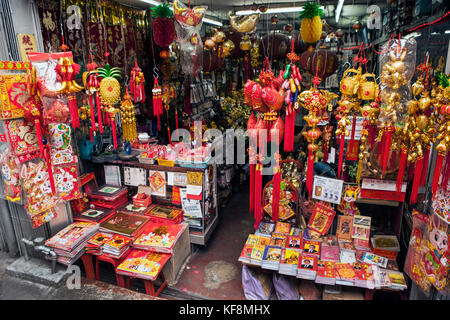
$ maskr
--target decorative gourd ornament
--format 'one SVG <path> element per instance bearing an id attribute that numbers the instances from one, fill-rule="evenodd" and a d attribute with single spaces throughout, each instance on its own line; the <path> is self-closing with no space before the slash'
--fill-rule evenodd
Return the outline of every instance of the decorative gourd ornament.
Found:
<path id="1" fill-rule="evenodd" d="M 120 85 L 117 79 L 121 77 L 120 71 L 118 67 L 111 68 L 109 64 L 107 64 L 103 67 L 98 69 L 98 77 L 102 79 L 100 82 L 99 92 L 103 103 L 110 106 L 115 104 L 119 102 L 121 98 Z"/>
<path id="2" fill-rule="evenodd" d="M 57 66 L 55 67 L 55 71 L 61 79 L 61 87 L 58 91 L 59 94 L 68 94 L 69 107 L 71 115 L 72 125 L 75 128 L 79 128 L 80 124 L 79 121 L 77 105 L 76 97 L 75 93 L 79 92 L 84 88 L 78 85 L 75 80 L 76 77 L 80 71 L 80 65 L 75 63 L 72 58 L 68 57 L 64 57 L 59 59 Z"/>
<path id="3" fill-rule="evenodd" d="M 161 47 L 168 47 L 173 41 L 175 37 L 175 28 L 173 19 L 173 15 L 172 11 L 167 4 L 164 3 L 152 8 L 151 8 L 153 20 L 152 24 L 153 34 L 153 38 L 156 44 Z"/>
<path id="4" fill-rule="evenodd" d="M 312 44 L 317 42 L 320 38 L 322 33 L 322 22 L 323 10 L 319 8 L 318 3 L 314 2 L 307 2 L 303 7 L 304 10 L 300 13 L 301 24 L 301 28 L 300 30 L 302 38 L 304 42 Z"/>

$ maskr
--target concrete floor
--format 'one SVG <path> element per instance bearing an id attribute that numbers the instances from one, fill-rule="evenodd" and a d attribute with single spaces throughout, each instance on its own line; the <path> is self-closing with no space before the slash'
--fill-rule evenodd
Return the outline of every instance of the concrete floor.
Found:
<path id="1" fill-rule="evenodd" d="M 206 246 L 197 246 L 176 285 L 165 288 L 159 297 L 163 299 L 185 299 L 200 300 L 204 299 L 227 300 L 236 300 L 245 299 L 241 285 L 241 276 L 242 264 L 237 260 L 249 233 L 253 233 L 253 218 L 248 212 L 248 189 L 244 186 L 240 192 L 235 192 L 225 208 L 219 212 L 219 223 L 209 240 Z M 73 300 L 132 300 L 154 299 L 146 294 L 142 281 L 134 281 L 130 290 L 116 286 L 114 271 L 106 265 L 101 264 L 101 281 L 89 280 L 83 277 L 81 283 L 81 290 L 70 290 L 64 285 L 58 288 L 48 286 L 14 277 L 5 273 L 6 266 L 15 261 L 6 254 L 0 251 L 0 299 L 29 299 L 46 300 L 50 299 Z"/>
<path id="2" fill-rule="evenodd" d="M 242 264 L 238 260 L 240 254 L 243 246 L 249 234 L 254 232 L 253 225 L 253 217 L 249 214 L 248 207 L 249 199 L 248 186 L 243 185 L 241 191 L 235 192 L 225 208 L 220 211 L 219 216 L 219 224 L 205 247 L 199 247 L 194 253 L 174 289 L 178 290 L 187 294 L 207 299 L 226 300 L 236 300 L 245 299 L 241 285 L 242 269 Z"/>
<path id="3" fill-rule="evenodd" d="M 44 285 L 38 283 L 25 280 L 6 274 L 5 270 L 8 265 L 12 263 L 15 259 L 10 258 L 6 253 L 0 251 L 0 300 L 153 300 L 158 299 L 144 294 L 99 281 L 89 280 L 83 277 L 81 283 L 80 289 L 68 289 L 64 284 L 58 288 Z"/>

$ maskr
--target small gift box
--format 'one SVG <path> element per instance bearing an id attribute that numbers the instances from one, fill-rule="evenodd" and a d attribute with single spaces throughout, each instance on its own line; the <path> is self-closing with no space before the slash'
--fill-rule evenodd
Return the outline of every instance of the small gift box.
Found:
<path id="1" fill-rule="evenodd" d="M 152 203 L 151 196 L 151 188 L 149 187 L 144 186 L 140 186 L 139 185 L 137 194 L 133 196 L 132 201 L 133 199 L 133 205 L 137 207 L 150 207 L 148 206 Z"/>

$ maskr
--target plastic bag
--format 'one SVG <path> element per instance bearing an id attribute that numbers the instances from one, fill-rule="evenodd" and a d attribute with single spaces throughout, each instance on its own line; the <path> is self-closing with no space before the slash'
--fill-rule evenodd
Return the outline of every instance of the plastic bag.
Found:
<path id="1" fill-rule="evenodd" d="M 245 296 L 247 300 L 269 300 L 270 297 L 273 290 L 273 284 L 269 275 L 250 268 L 243 264 L 242 275 L 242 285 Z"/>
<path id="2" fill-rule="evenodd" d="M 30 161 L 23 164 L 20 170 L 20 177 L 22 180 L 22 185 L 24 192 L 26 203 L 25 208 L 32 219 L 36 216 L 54 207 L 57 199 L 52 193 L 49 175 L 47 168 L 47 163 L 43 158 L 38 161 Z"/>
<path id="3" fill-rule="evenodd" d="M 20 118 L 18 119 L 6 120 L 0 124 L 0 130 L 5 142 L 9 142 L 11 149 L 11 153 L 17 158 L 19 162 L 24 162 L 39 157 L 39 149 L 38 138 L 34 124 L 25 118 Z"/>
<path id="4" fill-rule="evenodd" d="M 273 283 L 278 300 L 299 300 L 300 297 L 297 284 L 298 279 L 291 277 L 287 276 L 274 272 L 273 275 Z"/>
<path id="5" fill-rule="evenodd" d="M 191 8 L 186 7 L 184 4 L 178 1 L 174 1 L 174 8 L 175 28 L 177 36 L 177 41 L 180 47 L 181 64 L 184 75 L 190 75 L 196 77 L 197 75 L 202 69 L 203 62 L 202 58 L 203 50 L 203 44 L 201 39 L 200 32 L 207 7 L 205 6 L 198 6 Z"/>
<path id="6" fill-rule="evenodd" d="M 2 97 L 0 100 L 0 119 L 12 119 L 22 117 L 25 115 L 22 107 L 30 98 L 27 89 L 27 75 L 26 71 L 29 67 L 29 63 L 17 61 L 18 62 L 10 61 L 0 61 L 0 93 Z"/>
<path id="7" fill-rule="evenodd" d="M 416 54 L 417 44 L 414 38 L 408 39 L 392 39 L 386 43 L 383 47 L 379 57 L 381 68 L 381 79 L 380 88 L 382 105 L 379 117 L 379 123 L 382 129 L 391 125 L 402 124 L 406 115 L 406 104 L 411 98 L 411 86 L 410 81 L 414 75 L 416 63 Z"/>
<path id="8" fill-rule="evenodd" d="M 16 202 L 21 201 L 21 196 L 22 190 L 20 182 L 20 178 L 19 163 L 16 157 L 12 155 L 11 151 L 9 147 L 5 145 L 6 146 L 2 146 L 2 152 L 0 153 L 0 157 L 1 171 L 3 180 L 4 188 L 4 195 L 6 199 L 12 202 Z"/>
<path id="9" fill-rule="evenodd" d="M 425 254 L 427 250 L 425 243 L 428 241 L 428 229 L 429 217 L 415 210 L 413 212 L 413 222 L 412 231 L 408 247 L 407 255 L 404 267 L 404 271 L 426 295 L 429 295 L 431 291 L 431 283 L 426 276 L 420 267 L 422 258 Z"/>

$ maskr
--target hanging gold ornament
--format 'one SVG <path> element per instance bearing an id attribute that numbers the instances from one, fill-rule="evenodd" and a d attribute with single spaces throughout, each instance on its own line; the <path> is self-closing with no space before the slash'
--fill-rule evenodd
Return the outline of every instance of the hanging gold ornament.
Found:
<path id="1" fill-rule="evenodd" d="M 121 117 L 122 121 L 123 137 L 124 141 L 130 141 L 132 144 L 137 138 L 137 131 L 136 122 L 135 109 L 131 99 L 131 97 L 127 89 L 127 91 L 123 98 L 120 108 Z"/>

